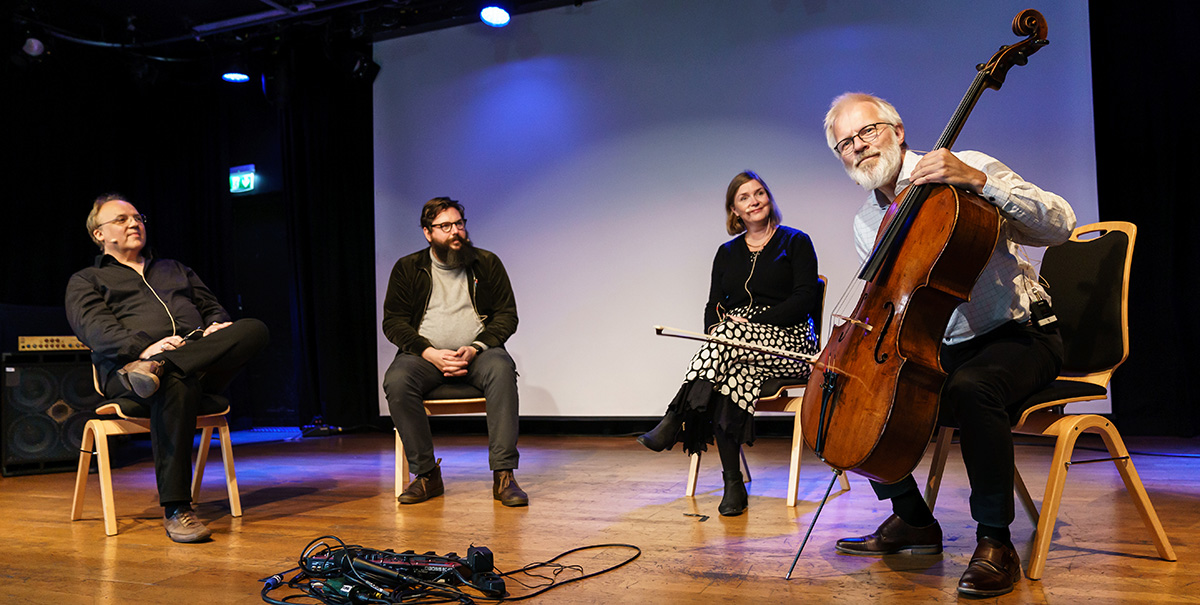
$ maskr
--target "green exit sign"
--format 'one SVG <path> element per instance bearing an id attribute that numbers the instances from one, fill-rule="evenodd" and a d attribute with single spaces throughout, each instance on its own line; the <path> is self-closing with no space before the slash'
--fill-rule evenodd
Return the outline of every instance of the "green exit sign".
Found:
<path id="1" fill-rule="evenodd" d="M 255 165 L 249 163 L 248 165 L 238 166 L 230 168 L 229 179 L 230 177 L 230 193 L 243 193 L 253 191 L 256 183 L 255 174 Z"/>

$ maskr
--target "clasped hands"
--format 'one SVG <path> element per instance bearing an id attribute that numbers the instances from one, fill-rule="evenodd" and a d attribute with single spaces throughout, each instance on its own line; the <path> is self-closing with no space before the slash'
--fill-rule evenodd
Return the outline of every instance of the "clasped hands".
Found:
<path id="1" fill-rule="evenodd" d="M 467 345 L 456 350 L 438 349 L 431 347 L 425 349 L 422 353 L 422 357 L 427 361 L 432 364 L 447 377 L 465 376 L 469 365 L 479 353 L 473 346 Z"/>
<path id="2" fill-rule="evenodd" d="M 188 338 L 176 335 L 171 335 L 157 341 L 148 346 L 139 356 L 140 359 L 147 359 L 155 355 L 168 351 L 177 349 L 187 344 Z M 233 322 L 214 322 L 202 330 L 200 338 L 205 337 L 219 330 L 229 326 Z M 193 333 L 200 329 L 198 327 Z"/>

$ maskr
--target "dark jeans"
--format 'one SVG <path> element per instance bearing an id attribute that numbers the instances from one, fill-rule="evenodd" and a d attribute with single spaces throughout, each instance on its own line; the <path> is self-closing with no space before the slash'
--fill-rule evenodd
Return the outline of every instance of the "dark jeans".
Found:
<path id="1" fill-rule="evenodd" d="M 430 425 L 422 403 L 425 394 L 447 381 L 462 381 L 482 391 L 486 399 L 486 414 L 489 443 L 489 465 L 492 470 L 509 470 L 518 468 L 519 456 L 517 449 L 519 414 L 515 364 L 505 349 L 495 346 L 482 352 L 469 364 L 466 376 L 447 378 L 435 366 L 419 356 L 402 352 L 398 353 L 385 374 L 383 385 L 391 416 L 404 444 L 411 471 L 418 474 L 429 472 L 436 465 Z"/>
<path id="2" fill-rule="evenodd" d="M 106 381 L 105 394 L 110 397 L 128 398 L 146 402 L 150 409 L 151 438 L 160 503 L 191 501 L 192 451 L 199 405 L 203 395 L 220 393 L 250 358 L 265 347 L 269 339 L 267 327 L 259 320 L 246 318 L 198 340 L 190 341 L 180 348 L 155 355 L 149 359 L 169 361 L 156 394 L 144 400 L 123 388 L 120 381 L 113 375 Z"/>
<path id="3" fill-rule="evenodd" d="M 963 343 L 941 347 L 941 363 L 948 376 L 940 397 L 939 423 L 959 427 L 960 445 L 971 489 L 970 506 L 972 517 L 977 523 L 1006 528 L 1014 519 L 1013 481 L 1014 455 L 1011 428 L 1021 411 L 1019 407 L 1027 398 L 1054 380 L 1061 367 L 1063 354 L 1062 341 L 1058 334 L 1045 334 L 1031 326 L 1012 322 Z M 920 492 L 915 480 L 910 475 L 896 483 L 887 485 L 870 482 L 880 500 L 889 499 L 907 492 Z"/>

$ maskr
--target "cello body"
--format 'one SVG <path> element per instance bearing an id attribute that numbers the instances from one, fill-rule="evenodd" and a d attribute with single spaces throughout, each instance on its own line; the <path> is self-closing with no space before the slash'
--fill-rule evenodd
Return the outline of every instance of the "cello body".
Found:
<path id="1" fill-rule="evenodd" d="M 873 282 L 867 283 L 852 316 L 860 322 L 845 322 L 833 329 L 809 380 L 801 410 L 805 442 L 831 467 L 853 471 L 881 483 L 892 483 L 910 474 L 920 460 L 937 424 L 939 394 L 946 377 L 939 364 L 940 343 L 953 310 L 967 298 L 998 242 L 1000 221 L 997 209 L 976 196 L 944 185 L 934 186 L 909 223 L 895 257 L 905 261 L 885 264 Z M 896 203 L 884 218 L 884 225 L 895 219 Z M 827 372 L 838 377 L 828 393 Z M 826 414 L 821 418 L 822 401 L 826 402 Z M 823 431 L 824 439 L 818 444 L 818 430 Z"/>
<path id="2" fill-rule="evenodd" d="M 909 187 L 897 197 L 883 218 L 875 246 L 858 277 L 867 282 L 851 316 L 836 315 L 828 342 L 814 366 L 800 410 L 804 441 L 820 458 L 835 469 L 852 471 L 881 483 L 895 483 L 910 474 L 920 460 L 937 425 L 939 399 L 946 377 L 939 360 L 942 339 L 954 309 L 967 299 L 997 244 L 1001 225 L 998 209 L 976 196 L 945 185 L 922 184 Z M 984 89 L 999 89 L 1012 65 L 1026 65 L 1029 56 L 1046 44 L 1047 23 L 1039 12 L 1030 8 L 1016 15 L 1011 26 L 1014 34 L 1028 37 L 1020 43 L 1003 47 L 986 63 L 978 65 L 974 81 L 933 149 L 950 149 Z"/>

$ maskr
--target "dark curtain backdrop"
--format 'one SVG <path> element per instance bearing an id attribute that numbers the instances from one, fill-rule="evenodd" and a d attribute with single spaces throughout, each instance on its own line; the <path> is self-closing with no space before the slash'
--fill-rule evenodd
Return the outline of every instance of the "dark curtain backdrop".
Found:
<path id="1" fill-rule="evenodd" d="M 290 266 L 294 276 L 298 312 L 294 324 L 296 367 L 306 384 L 300 404 L 301 417 L 319 414 L 328 422 L 341 426 L 371 424 L 378 418 L 377 394 L 375 301 L 374 292 L 374 202 L 371 79 L 348 76 L 343 69 L 349 56 L 358 51 L 370 57 L 370 47 L 332 49 L 323 44 L 295 48 L 288 58 L 290 83 L 281 102 L 285 200 Z"/>
<path id="2" fill-rule="evenodd" d="M 1200 398 L 1190 379 L 1198 356 L 1194 347 L 1200 339 L 1200 329 L 1193 318 L 1200 296 L 1200 244 L 1194 232 L 1200 223 L 1200 209 L 1191 199 L 1200 155 L 1197 151 L 1194 80 L 1200 64 L 1193 37 L 1200 15 L 1197 2 L 1146 3 L 1131 11 L 1103 2 L 1091 2 L 1090 13 L 1100 220 L 1126 220 L 1139 226 L 1131 275 L 1130 358 L 1115 374 L 1112 387 L 1115 422 L 1125 434 L 1194 436 L 1200 433 Z"/>

